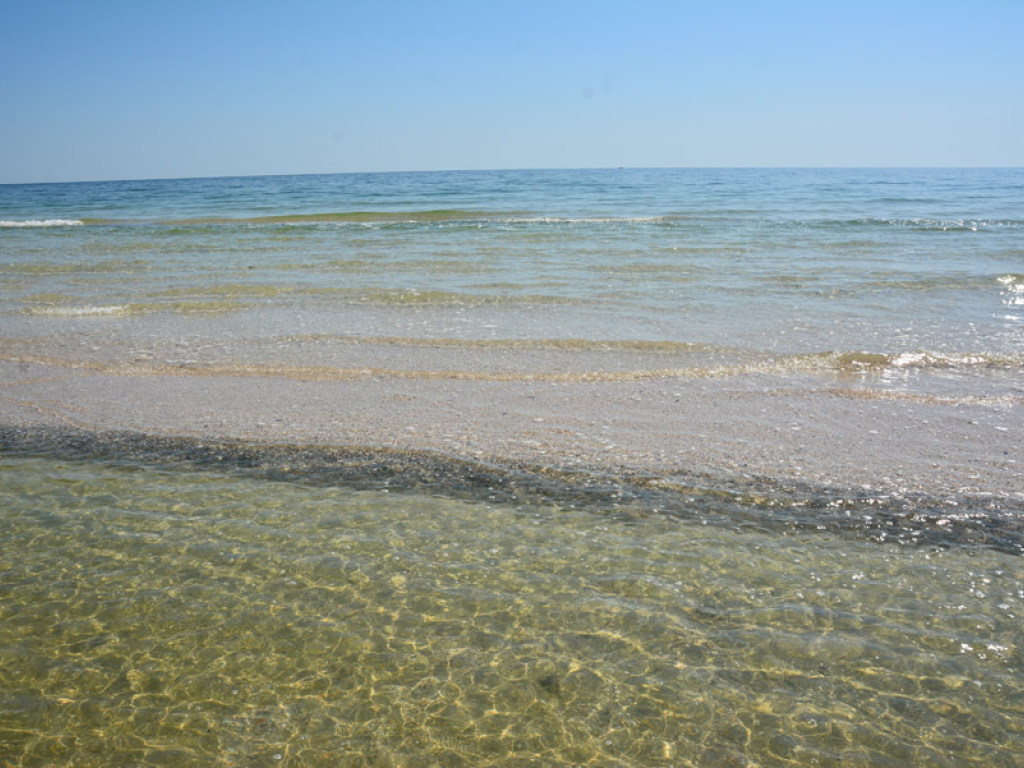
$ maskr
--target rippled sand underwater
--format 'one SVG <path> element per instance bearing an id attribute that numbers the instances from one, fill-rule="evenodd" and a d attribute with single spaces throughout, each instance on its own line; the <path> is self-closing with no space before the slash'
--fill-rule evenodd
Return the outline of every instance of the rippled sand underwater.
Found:
<path id="1" fill-rule="evenodd" d="M 176 464 L 0 454 L 0 764 L 7 766 L 212 765 L 249 766 L 726 766 L 842 765 L 1015 766 L 1024 754 L 1024 589 L 1020 556 L 975 544 L 900 545 L 840 530 L 736 519 L 707 507 L 669 516 L 638 505 L 580 505 L 572 500 L 520 503 L 487 492 L 458 495 L 368 483 L 362 489 Z"/>

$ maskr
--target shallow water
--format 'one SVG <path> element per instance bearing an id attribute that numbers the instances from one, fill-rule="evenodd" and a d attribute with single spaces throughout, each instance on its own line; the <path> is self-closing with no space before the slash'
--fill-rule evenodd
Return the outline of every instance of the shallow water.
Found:
<path id="1" fill-rule="evenodd" d="M 0 186 L 0 766 L 166 765 L 1017 766 L 1024 751 L 1023 516 L 1017 462 L 1024 384 L 1023 170 L 629 169 L 315 176 Z"/>
<path id="2" fill-rule="evenodd" d="M 788 524 L 761 527 L 719 515 L 668 516 L 635 507 L 627 514 L 551 501 L 533 504 L 265 479 L 234 471 L 184 470 L 179 466 L 7 455 L 0 459 L 0 564 L 0 752 L 6 765 L 664 765 L 848 765 L 1012 766 L 1024 751 L 1024 584 L 1019 556 L 973 545 L 909 546 Z"/>
<path id="3" fill-rule="evenodd" d="M 975 402 L 978 398 L 1018 404 L 1024 396 L 1024 281 L 1022 253 L 1024 171 L 1013 169 L 624 169 L 584 171 L 510 171 L 195 179 L 0 186 L 0 360 L 99 369 L 118 375 L 161 374 L 187 367 L 193 374 L 341 378 L 364 374 L 586 380 L 647 376 L 686 378 L 755 372 L 813 374 L 793 377 L 792 386 L 853 388 Z"/>
<path id="4" fill-rule="evenodd" d="M 266 337 L 305 333 L 471 340 L 554 339 L 665 341 L 786 354 L 868 351 L 885 355 L 930 352 L 954 361 L 970 356 L 1009 358 L 1019 371 L 1024 329 L 1021 302 L 1022 172 L 1018 169 L 626 169 L 622 170 L 337 175 L 41 185 L 0 185 L 0 260 L 4 323 L 11 335 L 72 332 L 101 341 L 112 332 L 160 336 L 161 322 L 199 315 L 205 339 Z"/>

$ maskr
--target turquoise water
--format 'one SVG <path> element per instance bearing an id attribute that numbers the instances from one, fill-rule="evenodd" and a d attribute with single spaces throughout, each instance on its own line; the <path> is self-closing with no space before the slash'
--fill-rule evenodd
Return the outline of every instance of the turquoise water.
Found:
<path id="1" fill-rule="evenodd" d="M 0 766 L 164 765 L 1015 766 L 1024 752 L 1022 509 L 1006 494 L 880 496 L 871 492 L 674 473 L 676 485 L 545 468 L 369 450 L 257 446 L 85 430 L 26 430 L 0 423 Z M 503 382 L 629 381 L 648 376 L 667 383 L 771 373 L 773 385 L 801 392 L 831 387 L 904 402 L 987 407 L 1003 431 L 1024 397 L 1024 170 L 733 170 L 696 169 L 382 174 L 0 186 L 0 360 L 9 370 L 86 371 L 146 382 L 173 374 L 316 380 L 482 380 L 501 398 Z M 0 390 L 1 405 L 22 403 L 31 381 Z M 629 423 L 626 407 L 606 418 Z"/>

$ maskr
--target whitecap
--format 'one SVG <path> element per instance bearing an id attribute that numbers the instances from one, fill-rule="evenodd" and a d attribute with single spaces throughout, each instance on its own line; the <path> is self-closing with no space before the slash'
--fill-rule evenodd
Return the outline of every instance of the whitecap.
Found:
<path id="1" fill-rule="evenodd" d="M 929 352 L 901 353 L 892 359 L 891 365 L 896 368 L 955 368 L 990 364 L 992 362 L 990 358 L 980 355 L 968 355 L 954 356 Z"/>
<path id="2" fill-rule="evenodd" d="M 90 305 L 74 307 L 58 306 L 35 307 L 30 310 L 32 314 L 68 317 L 89 316 L 106 316 L 124 314 L 129 312 L 129 307 L 125 305 L 101 305 L 97 306 Z"/>
<path id="3" fill-rule="evenodd" d="M 70 219 L 46 219 L 44 220 L 0 220 L 0 228 L 23 228 L 46 227 L 77 226 L 83 225 L 83 221 Z"/>

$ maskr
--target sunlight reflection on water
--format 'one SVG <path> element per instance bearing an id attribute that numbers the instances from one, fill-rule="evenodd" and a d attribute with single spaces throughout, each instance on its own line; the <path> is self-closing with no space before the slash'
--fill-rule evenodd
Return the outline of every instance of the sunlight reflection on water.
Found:
<path id="1" fill-rule="evenodd" d="M 499 503 L 271 481 L 222 472 L 194 472 L 39 458 L 2 459 L 0 607 L 0 750 L 8 764 L 469 765 L 1014 765 L 1024 746 L 1020 558 L 968 545 L 943 548 L 887 545 L 838 533 L 785 528 L 762 530 L 655 515 L 616 518 L 596 509 Z"/>

